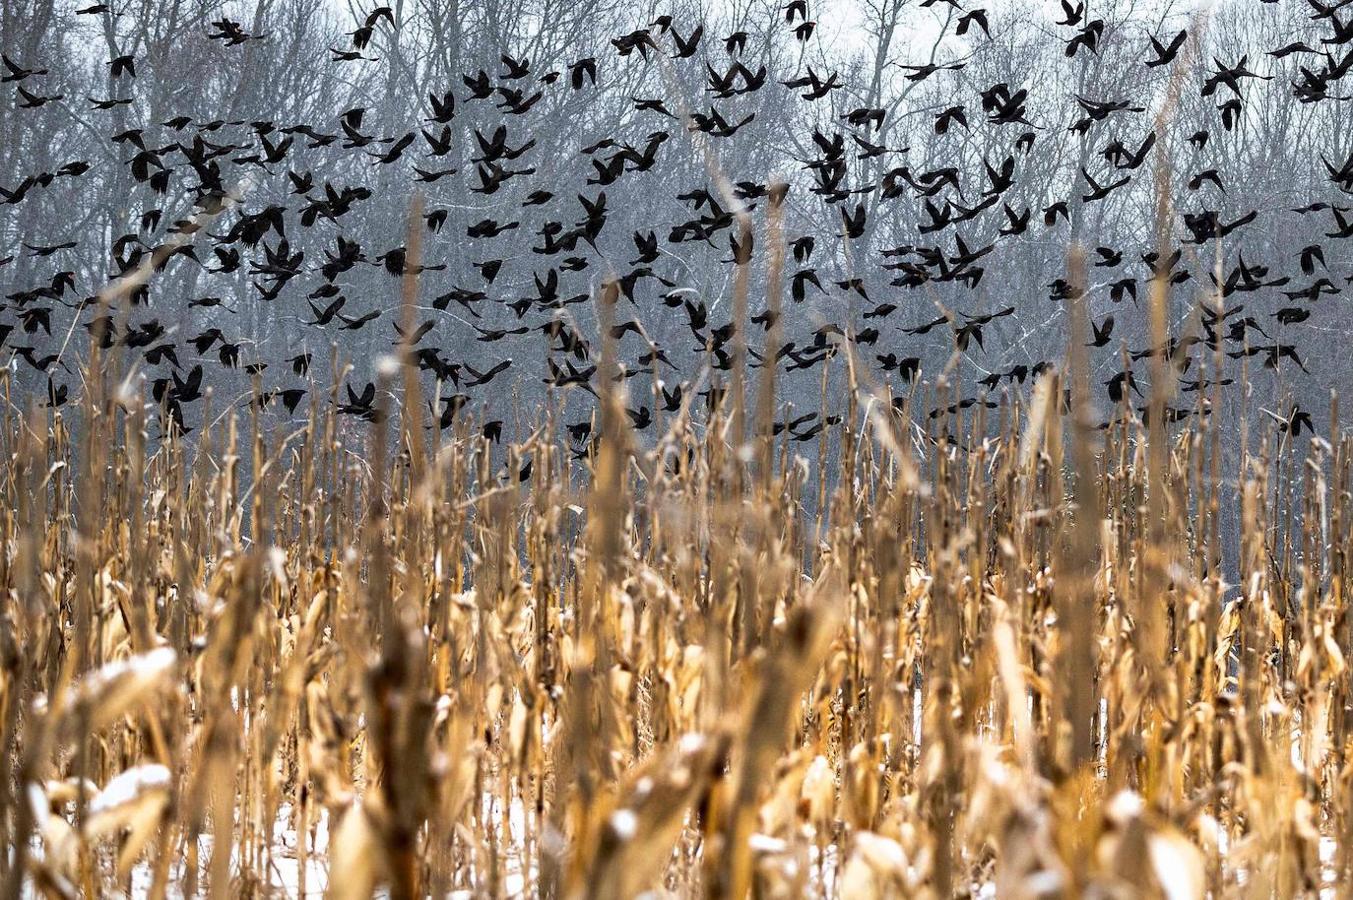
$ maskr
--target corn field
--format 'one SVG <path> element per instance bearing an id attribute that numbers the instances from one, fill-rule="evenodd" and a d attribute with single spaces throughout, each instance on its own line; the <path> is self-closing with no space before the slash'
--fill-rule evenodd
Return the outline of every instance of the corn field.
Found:
<path id="1" fill-rule="evenodd" d="M 1237 471 L 1225 471 L 1207 397 L 1181 425 L 1124 415 L 1104 430 L 1088 424 L 1082 341 L 1071 339 L 1066 371 L 1045 373 L 1032 392 L 927 416 L 949 388 L 897 397 L 857 375 L 848 344 L 837 359 L 852 384 L 846 398 L 824 398 L 814 444 L 777 432 L 773 366 L 756 378 L 740 363 L 698 424 L 691 400 L 644 446 L 631 431 L 613 378 L 586 454 L 571 453 L 549 408 L 519 412 L 514 439 L 495 446 L 468 420 L 439 431 L 409 363 L 385 366 L 378 427 L 334 415 L 337 392 L 315 391 L 302 428 L 265 427 L 258 411 L 226 404 L 188 441 L 130 398 L 135 372 L 114 353 L 89 360 L 83 401 L 61 411 L 7 404 L 0 475 L 0 754 L 1 881 L 7 896 L 637 896 L 1335 896 L 1353 868 L 1353 785 L 1346 662 L 1353 639 L 1345 582 L 1350 546 L 1350 440 L 1296 439 L 1260 417 L 1245 416 L 1249 452 Z M 1223 513 L 1239 516 L 1239 542 L 1224 535 Z M 596 301 L 608 316 L 614 287 Z"/>

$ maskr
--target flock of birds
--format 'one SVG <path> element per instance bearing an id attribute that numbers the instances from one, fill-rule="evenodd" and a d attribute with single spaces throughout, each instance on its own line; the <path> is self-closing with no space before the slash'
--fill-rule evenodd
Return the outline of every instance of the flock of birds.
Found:
<path id="1" fill-rule="evenodd" d="M 616 58 L 666 56 L 672 65 L 705 65 L 707 101 L 692 111 L 664 99 L 633 97 L 636 112 L 662 125 L 641 143 L 605 138 L 581 149 L 593 170 L 581 195 L 562 197 L 547 183 L 531 183 L 537 141 L 517 123 L 549 91 L 589 92 L 612 59 L 586 58 L 546 73 L 507 53 L 496 70 L 463 73 L 459 84 L 427 96 L 426 119 L 403 133 L 383 136 L 370 128 L 363 108 L 347 109 L 330 124 L 194 120 L 182 115 L 111 134 L 133 180 L 159 197 L 183 191 L 201 213 L 221 211 L 241 170 L 285 171 L 294 203 L 251 210 L 247 201 L 201 232 L 192 217 L 162 227 L 163 210 L 146 209 L 137 228 L 111 241 L 113 276 L 143 266 L 196 265 L 213 274 L 243 274 L 264 303 L 303 290 L 310 328 L 331 332 L 390 327 L 392 340 L 451 392 L 433 412 L 443 428 L 504 380 L 522 343 L 539 334 L 549 345 L 547 384 L 595 392 L 597 348 L 565 310 L 592 301 L 597 241 L 609 223 L 607 187 L 647 173 L 661 178 L 663 157 L 684 129 L 716 142 L 734 136 L 755 117 L 730 114 L 726 100 L 760 91 L 789 91 L 802 103 L 819 103 L 843 87 L 838 73 L 813 70 L 778 80 L 744 62 L 748 33 L 729 34 L 715 48 L 699 26 L 685 33 L 668 15 L 610 41 Z M 1008 194 L 1045 131 L 1029 119 L 1027 90 L 999 82 L 980 91 L 978 109 L 961 102 L 934 113 L 933 130 L 942 136 L 980 115 L 1011 137 L 1008 154 L 975 173 L 944 167 L 921 171 L 902 163 L 906 150 L 876 142 L 886 110 L 860 107 L 840 116 L 841 128 L 813 131 L 814 157 L 802 161 L 811 185 L 748 181 L 684 187 L 677 194 L 691 215 L 659 231 L 635 231 L 629 267 L 613 274 L 622 297 L 640 307 L 639 285 L 655 288 L 658 302 L 682 316 L 711 370 L 729 369 L 737 323 L 712 321 L 710 306 L 663 262 L 687 243 L 730 248 L 725 265 L 749 265 L 755 249 L 738 228 L 738 208 L 781 203 L 789 191 L 807 190 L 835 211 L 826 226 L 847 242 L 868 241 L 866 194 L 913 204 L 931 246 L 858 247 L 889 274 L 890 299 L 872 299 L 861 278 L 829 279 L 862 303 L 862 325 L 830 323 L 764 354 L 750 347 L 751 365 L 808 371 L 822 365 L 849 339 L 898 381 L 917 377 L 921 357 L 888 352 L 880 328 L 913 290 L 932 283 L 978 286 L 995 243 L 1069 219 L 1073 205 L 1099 203 L 1146 170 L 1159 136 L 1109 143 L 1101 149 L 1109 175 L 1091 175 L 1042 211 L 1011 204 Z M 0 261 L 5 300 L 0 316 L 0 348 L 47 376 L 49 405 L 60 406 L 71 398 L 61 328 L 53 335 L 53 310 L 63 305 L 87 316 L 79 324 L 105 348 L 122 345 L 145 358 L 154 402 L 184 431 L 191 430 L 184 410 L 204 398 L 203 365 L 242 371 L 268 385 L 252 402 L 294 413 L 307 395 L 310 351 L 277 363 L 248 358 L 246 341 L 217 326 L 179 336 L 156 316 L 102 311 L 59 263 L 76 241 L 44 243 L 31 237 Z M 344 290 L 345 274 L 369 265 L 400 276 L 411 266 L 405 246 L 377 253 L 344 234 L 344 222 L 373 194 L 368 187 L 338 185 L 288 162 L 299 147 L 337 147 L 407 173 L 417 186 L 461 176 L 465 192 L 487 198 L 526 183 L 520 206 L 466 225 L 464 237 L 477 256 L 472 274 L 449 272 L 431 305 L 470 326 L 460 339 L 501 346 L 501 360 L 481 368 L 458 360 L 455 342 L 431 346 L 439 320 L 429 319 L 407 334 L 388 309 L 356 310 Z M 1130 352 L 1133 363 L 1163 353 L 1177 363 L 1184 392 L 1210 386 L 1188 374 L 1192 351 L 1203 348 L 1276 366 L 1305 364 L 1285 330 L 1310 318 L 1316 301 L 1344 290 L 1317 243 L 1300 250 L 1298 279 L 1240 259 L 1216 284 L 1226 312 L 1204 309 L 1199 333 Z M 1270 51 L 1273 58 L 1304 57 L 1291 88 L 1302 103 L 1330 99 L 1352 64 L 1353 0 L 1305 0 L 1330 33 L 1313 46 L 1301 41 Z M 1092 250 L 1089 265 L 1112 273 L 1111 298 L 1137 301 L 1152 277 L 1179 284 L 1192 276 L 1179 266 L 1183 249 L 1134 259 L 1112 246 Z M 1188 139 L 1199 152 L 1234 128 L 1249 83 L 1264 78 L 1243 59 L 1212 62 L 1201 92 L 1217 100 L 1221 135 L 1200 129 Z M 613 326 L 615 340 L 633 334 L 644 350 L 621 376 L 665 373 L 652 405 L 678 411 L 695 385 L 636 319 Z M 72 101 L 45 88 L 43 63 L 6 51 L 0 78 L 19 114 Z M 789 234 L 786 277 L 792 302 L 826 291 L 819 236 Z M 1010 306 L 976 316 L 949 312 L 903 332 L 913 337 L 946 335 L 956 352 L 982 345 L 987 325 L 1016 311 Z M 513 298 L 494 286 L 506 259 L 495 242 L 533 228 L 533 293 Z M 76 160 L 0 188 L 0 216 L 11 215 L 58 180 L 87 178 L 91 163 Z M 1066 57 L 1097 53 L 1106 27 L 1079 3 L 1060 0 Z M 1208 210 L 1183 215 L 1187 245 L 1230 239 L 1256 222 L 1256 210 L 1228 220 Z M 468 103 L 493 110 L 498 125 L 473 129 L 473 157 L 463 173 L 440 162 L 455 145 L 456 118 Z M 390 6 L 373 9 L 331 56 L 335 65 L 362 64 L 377 30 L 396 24 Z M 1131 100 L 1079 97 L 1072 133 L 1145 112 Z M 107 112 L 132 104 L 138 59 L 127 54 L 107 62 L 121 96 L 87 99 L 93 111 Z M 20 253 L 52 261 L 57 271 L 33 285 L 4 283 L 4 270 Z M 374 384 L 348 382 L 338 412 L 369 420 L 379 418 Z M 1353 237 L 1351 207 L 1316 201 L 1296 212 L 1331 218 L 1330 240 Z M 1151 39 L 1142 66 L 1173 65 L 1189 36 L 1182 30 Z M 293 247 L 287 233 L 297 228 L 333 227 L 332 239 L 321 260 Z M 268 39 L 226 18 L 212 24 L 206 38 L 233 48 Z M 924 0 L 955 7 L 958 35 L 989 38 L 986 10 L 960 8 L 958 0 Z M 1242 295 L 1280 290 L 1291 302 L 1264 320 L 1246 313 Z M 793 0 L 783 7 L 783 24 L 801 42 L 814 34 L 807 0 Z M 812 413 L 775 424 L 798 440 L 812 440 L 829 421 Z M 1001 223 L 991 243 L 969 244 L 963 227 L 987 211 Z M 1038 375 L 1041 363 L 992 372 L 980 381 L 986 390 Z M 1129 365 L 1106 382 L 1115 403 L 1143 392 Z M 897 160 L 870 184 L 850 183 L 854 160 Z M 1353 194 L 1353 163 L 1325 161 L 1331 184 Z M 904 65 L 905 79 L 923 81 L 963 63 Z M 1190 173 L 1189 187 L 1225 189 L 1216 168 Z M 1113 315 L 1092 323 L 1094 348 L 1111 346 Z M 1310 430 L 1310 416 L 1295 405 L 1280 421 L 1285 430 Z M 650 427 L 656 410 L 642 401 L 628 412 L 636 429 Z M 426 228 L 435 234 L 447 223 L 446 208 L 426 211 Z M 1051 284 L 1051 299 L 1065 302 L 1077 288 L 1060 278 Z M 230 299 L 210 296 L 183 301 L 195 308 L 229 307 Z M 568 430 L 585 453 L 591 425 L 581 420 Z M 749 326 L 772 330 L 772 312 L 754 310 Z M 153 280 L 130 295 L 132 307 L 146 306 Z M 113 15 L 107 3 L 97 3 L 72 15 Z M 496 438 L 503 423 L 491 419 L 483 433 Z M 974 395 L 948 410 L 991 401 Z M 431 257 L 419 272 L 446 270 Z M 711 404 L 719 396 L 715 385 L 701 394 Z"/>

